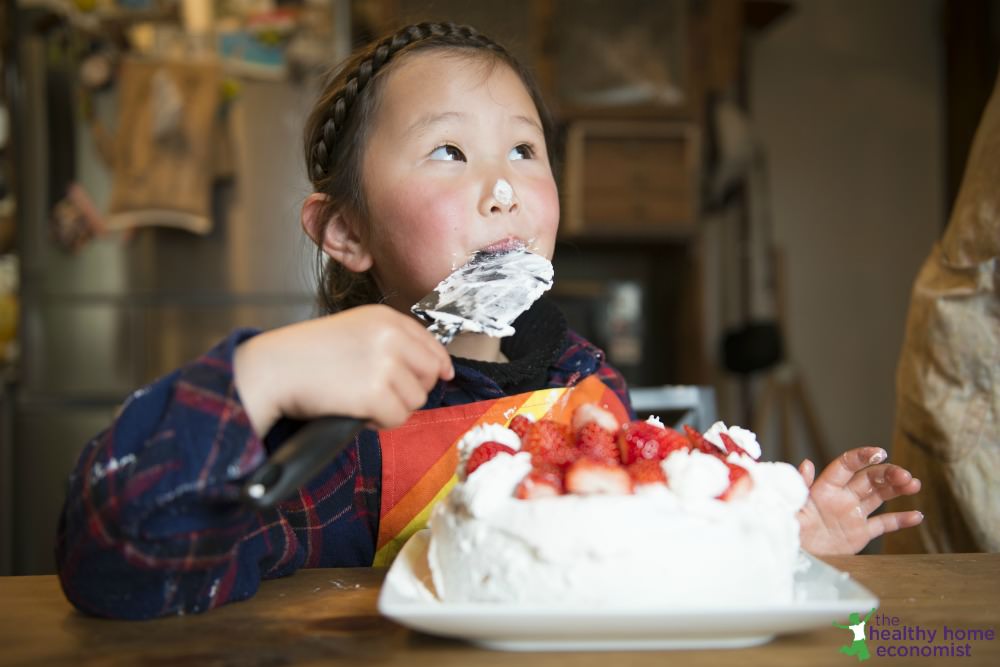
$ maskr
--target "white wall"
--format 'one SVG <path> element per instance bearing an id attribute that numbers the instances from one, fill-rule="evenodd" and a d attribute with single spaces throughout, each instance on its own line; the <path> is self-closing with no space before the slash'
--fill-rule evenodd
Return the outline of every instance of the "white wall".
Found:
<path id="1" fill-rule="evenodd" d="M 751 50 L 750 109 L 769 156 L 774 235 L 786 251 L 788 266 L 789 347 L 809 386 L 824 433 L 836 452 L 860 444 L 889 444 L 893 418 L 895 372 L 912 281 L 945 221 L 942 47 L 939 3 L 934 0 L 801 0 L 790 15 L 755 40 Z"/>

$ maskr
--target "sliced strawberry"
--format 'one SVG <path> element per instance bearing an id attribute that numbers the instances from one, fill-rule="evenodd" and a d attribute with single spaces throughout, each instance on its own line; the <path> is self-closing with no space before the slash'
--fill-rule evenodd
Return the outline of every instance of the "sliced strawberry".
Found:
<path id="1" fill-rule="evenodd" d="M 639 460 L 627 466 L 626 470 L 635 486 L 650 484 L 661 484 L 665 485 L 667 481 L 666 475 L 659 461 L 649 460 Z"/>
<path id="2" fill-rule="evenodd" d="M 632 481 L 625 469 L 619 465 L 587 458 L 582 458 L 571 465 L 566 473 L 565 486 L 567 492 L 579 494 L 628 494 L 632 492 Z"/>
<path id="3" fill-rule="evenodd" d="M 492 459 L 500 453 L 507 453 L 513 455 L 517 452 L 507 445 L 493 441 L 487 441 L 477 446 L 470 455 L 466 463 L 466 477 L 470 475 L 480 466 L 484 463 Z"/>
<path id="4" fill-rule="evenodd" d="M 616 463 L 620 463 L 620 451 L 615 439 L 614 433 L 607 431 L 596 421 L 586 423 L 576 434 L 576 448 L 582 456 Z"/>
<path id="5" fill-rule="evenodd" d="M 668 427 L 663 427 L 666 432 L 667 453 L 668 455 L 674 451 L 681 449 L 691 450 L 692 446 L 689 440 L 683 435 L 677 431 Z"/>
<path id="6" fill-rule="evenodd" d="M 691 447 L 686 439 L 674 430 L 657 426 L 645 421 L 637 420 L 625 424 L 619 432 L 618 441 L 622 463 L 627 465 L 639 460 L 663 460 L 668 454 L 677 449 Z"/>
<path id="7" fill-rule="evenodd" d="M 523 414 L 517 414 L 512 419 L 508 427 L 516 433 L 522 440 L 530 426 L 534 423 L 532 419 Z"/>
<path id="8" fill-rule="evenodd" d="M 717 497 L 719 500 L 728 501 L 741 497 L 749 493 L 752 488 L 753 483 L 748 471 L 743 467 L 729 462 L 725 462 L 729 470 L 729 485 L 727 489 Z"/>
<path id="9" fill-rule="evenodd" d="M 725 447 L 727 455 L 731 453 L 736 453 L 740 455 L 749 455 L 733 438 L 726 433 L 720 431 L 719 435 Z"/>
<path id="10" fill-rule="evenodd" d="M 515 491 L 515 497 L 525 500 L 537 498 L 557 496 L 563 494 L 563 482 L 560 474 L 553 469 L 535 469 L 522 480 Z"/>
<path id="11" fill-rule="evenodd" d="M 575 450 L 570 440 L 568 430 L 566 426 L 551 420 L 541 420 L 531 424 L 522 440 L 522 450 L 531 453 L 533 465 L 538 466 L 547 465 L 565 466 L 578 458 L 578 454 Z"/>
<path id="12" fill-rule="evenodd" d="M 616 417 L 609 411 L 594 403 L 586 403 L 577 407 L 574 411 L 571 424 L 573 432 L 577 433 L 583 429 L 587 424 L 596 423 L 602 428 L 612 433 L 617 433 L 620 425 Z"/>
<path id="13" fill-rule="evenodd" d="M 686 423 L 683 427 L 685 433 L 693 448 L 704 453 L 718 456 L 722 456 L 723 452 L 713 444 L 704 438 L 701 433 Z"/>

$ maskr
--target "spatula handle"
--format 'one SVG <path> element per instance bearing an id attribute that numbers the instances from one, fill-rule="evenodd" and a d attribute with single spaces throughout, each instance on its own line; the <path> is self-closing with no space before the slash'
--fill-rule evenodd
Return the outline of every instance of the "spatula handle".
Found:
<path id="1" fill-rule="evenodd" d="M 363 420 L 347 417 L 325 417 L 308 422 L 281 446 L 243 485 L 241 496 L 243 502 L 259 510 L 272 508 L 288 497 L 318 474 L 351 443 L 364 426 Z"/>

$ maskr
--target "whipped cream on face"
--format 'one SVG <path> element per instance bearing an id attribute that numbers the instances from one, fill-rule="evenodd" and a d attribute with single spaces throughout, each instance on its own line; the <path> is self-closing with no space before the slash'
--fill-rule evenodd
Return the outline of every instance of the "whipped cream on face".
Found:
<path id="1" fill-rule="evenodd" d="M 513 200 L 513 188 L 506 180 L 501 178 L 496 183 L 493 189 L 492 193 L 497 202 L 505 206 L 510 204 Z"/>
<path id="2" fill-rule="evenodd" d="M 475 427 L 467 432 L 457 444 L 459 459 L 457 473 L 460 479 L 465 480 L 465 471 L 468 459 L 474 449 L 483 443 L 493 441 L 507 446 L 516 451 L 521 450 L 521 439 L 516 433 L 505 426 L 497 423 L 487 423 Z"/>
<path id="3" fill-rule="evenodd" d="M 720 449 L 720 451 L 725 452 L 726 448 L 719 434 L 724 432 L 751 457 L 756 460 L 760 458 L 761 454 L 761 448 L 757 440 L 756 434 L 752 431 L 736 426 L 728 427 L 721 421 L 716 421 L 704 434 L 705 439 Z"/>

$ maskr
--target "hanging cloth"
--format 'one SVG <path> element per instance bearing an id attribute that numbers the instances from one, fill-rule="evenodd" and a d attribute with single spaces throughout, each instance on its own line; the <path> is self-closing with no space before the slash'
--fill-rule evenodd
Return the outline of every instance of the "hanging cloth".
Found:
<path id="1" fill-rule="evenodd" d="M 120 114 L 114 142 L 113 163 L 114 176 L 108 224 L 109 229 L 124 229 L 139 226 L 157 225 L 181 228 L 199 234 L 207 234 L 212 228 L 211 204 L 214 175 L 213 149 L 220 110 L 221 73 L 219 66 L 212 61 L 172 62 L 130 58 L 123 61 L 120 79 Z"/>

